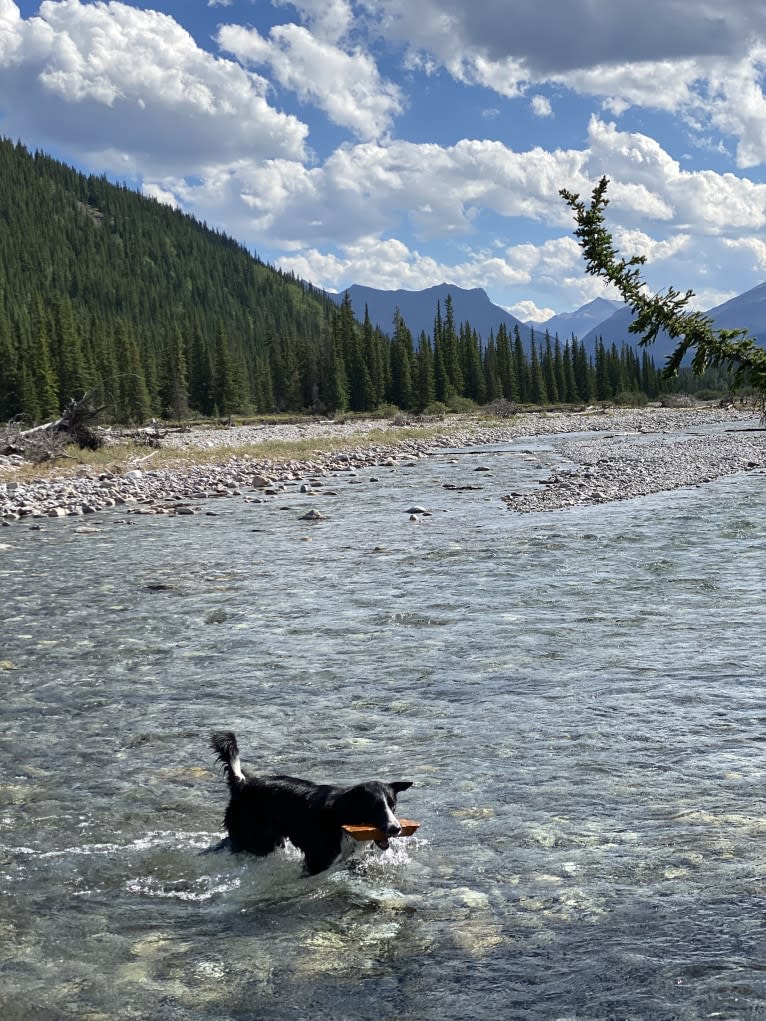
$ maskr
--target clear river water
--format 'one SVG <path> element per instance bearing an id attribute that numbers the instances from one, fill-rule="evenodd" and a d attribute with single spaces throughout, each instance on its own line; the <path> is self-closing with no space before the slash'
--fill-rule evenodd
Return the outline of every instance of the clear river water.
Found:
<path id="1" fill-rule="evenodd" d="M 402 467 L 344 473 L 310 496 L 294 489 L 261 504 L 238 497 L 201 504 L 196 517 L 129 516 L 123 508 L 91 518 L 2 528 L 0 657 L 0 1016 L 6 1021 L 59 1019 L 433 1021 L 440 1019 L 729 1019 L 766 1017 L 766 648 L 766 476 L 755 474 L 622 503 L 525 516 L 508 513 L 500 494 L 535 486 L 557 455 L 543 438 L 492 449 L 441 453 Z M 245 766 L 337 783 L 372 778 L 414 780 L 398 807 L 422 829 L 383 852 L 370 846 L 318 878 L 303 878 L 299 854 L 288 848 L 266 860 L 201 852 L 219 840 L 227 792 L 207 744 L 212 729 L 236 730 Z M 324 522 L 298 520 L 312 506 L 328 517 Z M 413 504 L 432 512 L 411 521 Z"/>

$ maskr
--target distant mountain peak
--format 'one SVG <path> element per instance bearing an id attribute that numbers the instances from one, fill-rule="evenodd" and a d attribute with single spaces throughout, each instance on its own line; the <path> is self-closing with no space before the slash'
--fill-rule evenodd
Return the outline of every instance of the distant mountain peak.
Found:
<path id="1" fill-rule="evenodd" d="M 340 303 L 347 290 L 356 317 L 363 320 L 366 307 L 372 323 L 386 333 L 391 333 L 394 314 L 397 308 L 416 341 L 423 331 L 429 336 L 433 335 L 434 321 L 438 302 L 443 315 L 446 299 L 451 296 L 456 327 L 468 322 L 486 342 L 491 332 L 495 333 L 502 323 L 511 331 L 518 326 L 524 340 L 529 341 L 530 332 L 528 327 L 501 307 L 493 304 L 483 287 L 467 288 L 444 282 L 421 290 L 413 291 L 403 289 L 385 290 L 354 284 L 335 297 Z"/>
<path id="2" fill-rule="evenodd" d="M 529 323 L 535 330 L 541 332 L 547 331 L 552 335 L 558 334 L 561 340 L 566 340 L 571 336 L 582 337 L 624 307 L 621 302 L 603 298 L 597 297 L 574 311 L 570 312 L 560 313 L 541 323 Z"/>

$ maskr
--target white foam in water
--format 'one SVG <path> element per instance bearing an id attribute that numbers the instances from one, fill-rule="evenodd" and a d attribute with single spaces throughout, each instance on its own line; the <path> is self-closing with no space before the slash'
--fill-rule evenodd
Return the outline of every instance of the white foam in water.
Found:
<path id="1" fill-rule="evenodd" d="M 3 578 L 5 604 L 19 621 L 3 632 L 3 657 L 20 664 L 7 693 L 8 724 L 2 748 L 0 892 L 4 996 L 39 1017 L 241 1018 L 474 1018 L 675 1017 L 757 1017 L 762 1010 L 763 720 L 766 668 L 761 616 L 766 485 L 763 474 L 638 501 L 524 517 L 506 512 L 500 495 L 540 483 L 537 474 L 515 460 L 477 495 L 448 493 L 442 483 L 464 483 L 472 464 L 423 461 L 408 472 L 380 468 L 376 486 L 337 487 L 331 528 L 298 527 L 299 493 L 260 507 L 230 499 L 215 504 L 220 517 L 136 517 L 130 530 L 106 529 L 98 551 L 64 526 L 12 530 L 20 567 Z M 234 729 L 250 769 L 345 783 L 369 778 L 414 780 L 398 809 L 423 821 L 417 835 L 392 841 L 387 851 L 358 843 L 351 858 L 309 879 L 294 846 L 267 857 L 208 852 L 218 843 L 227 792 L 208 745 L 211 729 Z M 143 591 L 148 572 L 179 581 L 186 595 Z M 426 528 L 412 528 L 402 511 L 416 501 L 434 510 Z M 46 636 L 59 641 L 41 653 L 35 647 L 44 610 Z M 203 627 L 207 615 L 223 605 L 229 620 Z M 80 649 L 75 641 L 106 634 L 111 641 Z M 80 599 L 76 579 L 89 578 L 89 599 Z"/>
<path id="2" fill-rule="evenodd" d="M 207 832 L 191 833 L 180 831 L 149 831 L 144 835 L 124 844 L 114 842 L 77 845 L 49 851 L 43 851 L 27 847 L 13 847 L 13 854 L 23 854 L 42 859 L 69 857 L 75 855 L 113 855 L 121 852 L 144 851 L 166 846 L 176 849 L 186 848 L 205 849 L 216 842 L 216 835 Z"/>
<path id="3" fill-rule="evenodd" d="M 195 880 L 160 881 L 150 877 L 139 877 L 126 882 L 123 887 L 128 893 L 151 897 L 200 902 L 209 900 L 216 896 L 232 891 L 241 885 L 241 878 L 237 877 L 221 878 L 217 883 L 214 877 L 201 877 Z"/>

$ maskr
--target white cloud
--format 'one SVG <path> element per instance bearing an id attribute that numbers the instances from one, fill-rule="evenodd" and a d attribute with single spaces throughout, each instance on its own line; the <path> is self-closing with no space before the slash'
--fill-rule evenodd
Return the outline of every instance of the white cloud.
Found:
<path id="1" fill-rule="evenodd" d="M 766 162 L 766 98 L 761 85 L 766 67 L 766 45 L 761 44 L 736 63 L 719 66 L 711 76 L 711 98 L 707 105 L 708 120 L 715 129 L 738 139 L 737 152 L 737 164 L 741 167 L 750 167 Z"/>
<path id="2" fill-rule="evenodd" d="M 712 0 L 646 0 L 638 9 L 632 0 L 614 0 L 607 5 L 585 0 L 550 0 L 545 5 L 509 0 L 499 7 L 496 0 L 421 0 L 360 0 L 373 25 L 389 40 L 397 40 L 409 50 L 408 66 L 428 68 L 430 74 L 443 67 L 458 81 L 478 84 L 510 98 L 521 96 L 536 85 L 553 84 L 583 95 L 601 98 L 604 110 L 619 117 L 631 106 L 682 114 L 693 132 L 703 133 L 708 125 L 738 139 L 737 164 L 745 168 L 766 161 L 766 104 L 762 84 L 765 63 L 766 7 L 758 0 L 729 0 L 725 9 Z"/>
<path id="3" fill-rule="evenodd" d="M 3 130 L 10 135 L 41 136 L 86 153 L 96 162 L 109 152 L 122 152 L 144 173 L 180 171 L 214 160 L 224 161 L 267 156 L 303 157 L 307 127 L 296 118 L 277 111 L 267 104 L 267 81 L 233 62 L 217 58 L 198 47 L 190 35 L 169 16 L 119 3 L 84 4 L 77 0 L 41 3 L 39 17 L 23 20 L 10 0 L 0 0 L 0 101 L 5 108 Z"/>
<path id="4" fill-rule="evenodd" d="M 359 0 L 388 38 L 395 38 L 434 54 L 446 67 L 457 60 L 495 65 L 509 59 L 521 60 L 538 79 L 583 68 L 663 60 L 687 60 L 740 54 L 751 38 L 766 35 L 766 11 L 759 0 L 728 0 L 725 10 L 714 0 L 646 0 L 638 8 L 633 0 L 613 0 L 608 4 L 595 4 L 590 0 L 549 0 L 544 4 L 531 4 L 526 0 L 507 0 L 500 6 L 493 0 L 417 0 Z"/>
<path id="5" fill-rule="evenodd" d="M 176 208 L 180 207 L 178 201 L 172 191 L 165 190 L 158 185 L 153 183 L 147 183 L 143 189 L 143 194 L 150 198 L 152 198 L 161 203 Z"/>
<path id="6" fill-rule="evenodd" d="M 44 1 L 38 17 L 22 19 L 15 3 L 0 0 L 0 95 L 4 134 L 55 145 L 121 175 L 142 177 L 146 194 L 178 205 L 249 243 L 307 279 L 337 290 L 351 282 L 414 289 L 447 280 L 463 287 L 482 286 L 498 295 L 518 293 L 543 312 L 555 293 L 570 308 L 604 292 L 601 282 L 585 276 L 570 214 L 557 194 L 561 187 L 587 194 L 604 172 L 610 177 L 608 220 L 625 254 L 646 253 L 651 282 L 698 286 L 701 301 L 723 293 L 715 273 L 740 268 L 745 275 L 766 270 L 766 187 L 739 175 L 686 169 L 657 140 L 593 115 L 582 147 L 517 151 L 498 141 L 464 138 L 450 145 L 388 138 L 404 106 L 403 92 L 382 76 L 373 58 L 373 33 L 379 29 L 390 61 L 399 38 L 413 73 L 447 70 L 461 81 L 479 82 L 505 96 L 522 96 L 539 118 L 553 115 L 544 84 L 597 97 L 596 106 L 620 117 L 631 104 L 683 113 L 684 145 L 721 146 L 717 131 L 737 139 L 737 159 L 742 168 L 766 159 L 766 104 L 760 84 L 766 62 L 766 46 L 752 42 L 766 16 L 759 3 L 731 0 L 721 36 L 702 46 L 699 26 L 716 25 L 717 8 L 705 0 L 645 3 L 644 18 L 626 22 L 639 38 L 615 42 L 611 12 L 601 35 L 585 40 L 592 5 L 580 0 L 555 1 L 546 8 L 545 24 L 577 16 L 581 26 L 564 53 L 560 25 L 554 25 L 547 57 L 540 8 L 510 0 L 500 13 L 492 0 L 355 0 L 299 0 L 281 5 L 299 12 L 303 23 L 278 25 L 266 36 L 234 24 L 220 28 L 219 44 L 265 76 L 204 50 L 171 17 L 118 2 Z M 288 90 L 362 141 L 340 144 L 328 157 L 310 164 L 305 123 L 274 108 L 278 89 Z M 685 38 L 662 39 L 649 60 L 651 33 L 667 32 L 680 11 L 696 21 Z M 517 18 L 527 51 L 507 27 Z M 528 231 L 533 223 L 535 243 L 516 243 Z M 486 104 L 476 121 L 498 112 Z M 627 17 L 624 0 L 614 0 L 616 11 Z M 489 222 L 495 239 L 480 239 Z M 362 8 L 373 18 L 366 26 L 359 18 Z"/>
<path id="7" fill-rule="evenodd" d="M 547 281 L 566 279 L 575 303 L 580 304 L 604 290 L 602 285 L 593 286 L 589 280 L 583 280 L 578 246 L 571 238 L 558 238 L 540 246 L 524 244 L 507 248 L 501 257 L 485 251 L 466 250 L 462 261 L 448 263 L 406 246 L 402 241 L 394 239 L 382 240 L 376 235 L 360 238 L 329 253 L 313 248 L 279 258 L 279 266 L 330 290 L 341 291 L 352 282 L 384 289 L 423 289 L 445 281 L 464 288 L 482 287 L 491 291 L 517 286 L 528 286 L 534 279 L 544 291 Z M 551 310 L 545 319 L 556 313 Z"/>
<path id="8" fill-rule="evenodd" d="M 378 138 L 388 131 L 394 118 L 402 109 L 402 97 L 398 87 L 381 79 L 373 59 L 359 49 L 349 53 L 318 38 L 302 26 L 287 24 L 272 28 L 267 41 L 256 30 L 232 25 L 222 26 L 218 35 L 219 45 L 242 62 L 269 66 L 274 77 L 281 86 L 296 93 L 302 101 L 312 103 L 324 111 L 334 123 L 348 128 L 361 138 Z"/>
<path id="9" fill-rule="evenodd" d="M 314 35 L 327 42 L 337 43 L 349 34 L 354 22 L 354 13 L 349 0 L 274 0 L 275 5 L 297 10 Z"/>
<path id="10" fill-rule="evenodd" d="M 759 273 L 766 273 L 766 242 L 760 238 L 750 237 L 751 238 L 731 239 L 726 239 L 724 243 L 728 249 L 746 255 L 750 258 L 752 269 Z"/>
<path id="11" fill-rule="evenodd" d="M 686 234 L 678 234 L 667 240 L 659 241 L 642 231 L 625 229 L 618 227 L 613 232 L 614 239 L 622 254 L 629 257 L 638 256 L 644 257 L 651 264 L 670 259 L 689 247 L 690 236 Z"/>
<path id="12" fill-rule="evenodd" d="M 542 323 L 550 319 L 556 314 L 555 310 L 548 308 L 539 308 L 532 300 L 524 300 L 508 307 L 506 310 L 512 315 L 524 322 Z"/>

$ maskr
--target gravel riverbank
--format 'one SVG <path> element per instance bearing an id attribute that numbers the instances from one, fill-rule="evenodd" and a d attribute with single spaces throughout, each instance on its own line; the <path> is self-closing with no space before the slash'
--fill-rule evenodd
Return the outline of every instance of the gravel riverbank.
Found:
<path id="1" fill-rule="evenodd" d="M 557 435 L 556 447 L 572 465 L 555 471 L 536 492 L 507 494 L 504 498 L 510 510 L 521 513 L 612 501 L 692 485 L 744 471 L 766 471 L 766 435 L 752 410 L 708 408 L 698 409 L 651 408 L 634 410 L 595 410 L 577 413 L 527 413 L 499 421 L 455 416 L 438 423 L 438 434 L 427 440 L 408 437 L 403 427 L 375 420 L 336 423 L 327 421 L 168 433 L 162 446 L 178 451 L 180 463 L 170 468 L 153 469 L 148 459 L 102 469 L 82 468 L 77 474 L 30 482 L 18 481 L 19 462 L 0 458 L 0 521 L 5 524 L 32 519 L 89 515 L 114 506 L 124 507 L 127 513 L 190 514 L 200 511 L 202 501 L 230 497 L 261 501 L 293 487 L 317 485 L 334 474 L 410 462 L 446 447 L 506 443 L 532 436 Z M 315 454 L 300 460 L 277 460 L 257 457 L 257 445 L 277 439 L 288 441 L 327 438 L 337 441 L 340 452 Z M 183 454 L 202 449 L 213 455 L 210 462 L 183 461 Z M 391 442 L 370 442 L 367 434 L 384 429 L 391 435 Z M 230 456 L 231 449 L 248 446 L 254 451 L 246 456 Z"/>

